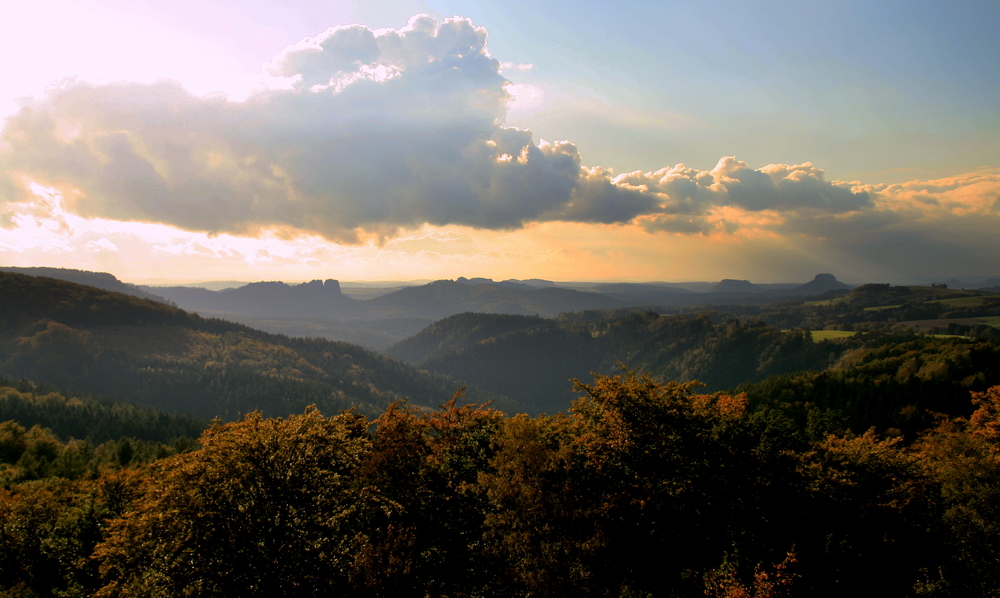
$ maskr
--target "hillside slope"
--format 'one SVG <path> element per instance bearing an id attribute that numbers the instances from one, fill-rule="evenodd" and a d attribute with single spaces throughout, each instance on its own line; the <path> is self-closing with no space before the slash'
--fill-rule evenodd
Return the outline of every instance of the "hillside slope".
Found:
<path id="1" fill-rule="evenodd" d="M 970 338 L 914 335 L 905 323 L 887 324 L 881 330 L 872 324 L 864 332 L 843 334 L 838 330 L 779 329 L 750 314 L 740 318 L 716 312 L 693 315 L 659 315 L 653 312 L 628 314 L 618 310 L 564 315 L 557 319 L 533 319 L 481 314 L 465 314 L 442 320 L 390 349 L 389 353 L 419 367 L 469 381 L 477 386 L 517 399 L 532 413 L 564 411 L 575 397 L 567 380 L 589 378 L 591 373 L 614 374 L 622 364 L 665 380 L 704 382 L 710 392 L 744 386 L 755 404 L 793 405 L 804 426 L 811 409 L 833 409 L 845 416 L 858 433 L 872 426 L 891 427 L 911 433 L 928 425 L 927 410 L 959 416 L 970 414 L 969 391 L 982 391 L 1000 381 L 1000 342 L 986 323 L 973 328 Z M 793 310 L 815 311 L 822 326 L 825 317 L 843 317 L 850 313 L 884 317 L 887 311 L 903 313 L 922 305 L 943 309 L 994 310 L 991 298 L 975 296 L 918 303 L 915 307 L 883 308 L 879 305 L 915 296 L 926 298 L 941 296 L 924 290 L 872 285 L 812 306 L 802 301 L 768 306 L 763 315 L 774 320 L 793 319 Z M 792 375 L 793 384 L 773 377 Z"/>
<path id="2" fill-rule="evenodd" d="M 14 421 L 27 430 L 36 425 L 49 430 L 60 440 L 87 439 L 96 444 L 126 437 L 147 441 L 167 443 L 179 437 L 195 439 L 210 425 L 209 420 L 185 415 L 170 414 L 147 406 L 142 407 L 109 399 L 99 399 L 92 396 L 65 396 L 44 385 L 39 386 L 26 379 L 15 382 L 0 377 L 0 422 Z"/>
<path id="3" fill-rule="evenodd" d="M 722 390 L 748 380 L 760 380 L 774 374 L 827 367 L 832 351 L 838 355 L 847 345 L 817 344 L 801 331 L 784 332 L 759 323 L 743 323 L 733 320 L 714 325 L 710 316 L 661 316 L 650 311 L 596 321 L 570 317 L 553 320 L 517 320 L 510 316 L 464 314 L 443 320 L 391 348 L 388 352 L 417 366 L 452 376 L 520 401 L 531 413 L 565 411 L 575 396 L 569 379 L 589 380 L 591 372 L 613 374 L 623 363 L 666 380 L 701 380 L 712 390 Z"/>
<path id="4" fill-rule="evenodd" d="M 74 269 L 46 267 L 0 267 L 0 271 L 22 274 L 38 277 L 46 277 L 94 287 L 110 291 L 151 299 L 162 302 L 168 302 L 168 299 L 161 295 L 133 284 L 125 283 L 119 280 L 112 274 L 105 272 L 97 272 Z"/>
<path id="5" fill-rule="evenodd" d="M 555 325 L 553 321 L 534 316 L 498 314 L 462 313 L 438 321 L 388 349 L 387 354 L 406 362 L 415 364 L 425 362 L 430 359 L 442 357 L 461 350 L 468 345 L 477 343 L 515 331 Z"/>
<path id="6" fill-rule="evenodd" d="M 62 281 L 0 272 L 0 373 L 14 379 L 25 377 L 73 390 L 96 393 L 195 416 L 229 419 L 256 409 L 270 415 L 285 416 L 313 404 L 330 413 L 355 406 L 374 413 L 394 400 L 408 398 L 418 405 L 436 406 L 448 400 L 461 384 L 445 377 L 416 370 L 406 364 L 353 345 L 313 338 L 291 338 L 264 333 L 234 323 L 205 319 L 161 303 Z M 513 408 L 501 398 L 470 390 L 469 401 L 497 399 L 499 408 Z"/>

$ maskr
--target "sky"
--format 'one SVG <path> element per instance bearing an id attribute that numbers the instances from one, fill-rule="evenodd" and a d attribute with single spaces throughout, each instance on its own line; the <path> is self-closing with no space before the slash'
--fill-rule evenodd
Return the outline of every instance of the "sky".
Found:
<path id="1" fill-rule="evenodd" d="M 0 265 L 65 267 L 110 272 L 129 282 L 224 280 L 400 280 L 474 277 L 592 281 L 661 281 L 749 279 L 755 282 L 804 282 L 825 271 L 849 282 L 893 282 L 919 276 L 1000 275 L 1000 5 L 994 1 L 652 2 L 429 0 L 355 1 L 273 0 L 33 0 L 7 8 L 0 30 Z"/>

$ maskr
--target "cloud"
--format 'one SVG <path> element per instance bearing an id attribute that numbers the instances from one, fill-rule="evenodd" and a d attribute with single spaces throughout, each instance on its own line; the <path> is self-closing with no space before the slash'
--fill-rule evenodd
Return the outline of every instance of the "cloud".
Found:
<path id="1" fill-rule="evenodd" d="M 505 87 L 508 97 L 506 105 L 508 115 L 520 113 L 529 113 L 542 105 L 545 97 L 544 90 L 540 87 L 528 84 L 508 83 Z"/>
<path id="2" fill-rule="evenodd" d="M 598 168 L 584 168 L 570 197 L 568 202 L 551 212 L 542 215 L 542 219 L 576 222 L 604 223 L 605 224 L 629 222 L 639 215 L 653 213 L 661 211 L 658 197 L 644 188 L 615 182 L 607 172 Z"/>
<path id="3" fill-rule="evenodd" d="M 957 271 L 995 273 L 1000 262 L 1000 245 L 996 240 L 996 232 L 1000 227 L 1000 171 L 984 171 L 929 181 L 914 181 L 893 185 L 859 185 L 874 199 L 871 207 L 854 212 L 827 215 L 809 220 L 801 218 L 789 219 L 779 232 L 794 231 L 823 238 L 828 245 L 842 252 L 868 256 L 898 271 L 936 272 Z"/>
<path id="4" fill-rule="evenodd" d="M 373 30 L 360 25 L 334 27 L 285 49 L 267 67 L 270 73 L 293 82 L 289 89 L 265 91 L 243 102 L 191 95 L 176 83 L 96 85 L 71 82 L 26 106 L 9 120 L 2 134 L 0 196 L 9 201 L 27 198 L 26 180 L 61 190 L 68 209 L 83 216 L 170 224 L 187 230 L 252 235 L 269 228 L 315 233 L 332 240 L 351 243 L 396 236 L 402 228 L 455 224 L 487 229 L 516 229 L 528 222 L 550 220 L 620 224 L 648 214 L 704 216 L 717 201 L 755 208 L 808 206 L 842 211 L 865 201 L 823 180 L 822 172 L 808 165 L 754 170 L 733 159 L 725 159 L 709 174 L 680 168 L 616 178 L 599 168 L 585 168 L 573 143 L 535 141 L 530 131 L 503 126 L 511 91 L 525 95 L 499 73 L 503 65 L 486 51 L 486 30 L 458 17 L 440 22 L 419 14 L 401 29 Z M 706 229 L 696 218 L 679 223 L 664 217 L 658 226 L 679 232 L 702 232 Z"/>
<path id="5" fill-rule="evenodd" d="M 678 164 L 650 172 L 616 173 L 598 166 L 586 166 L 574 143 L 535 140 L 531 131 L 504 125 L 507 112 L 541 101 L 541 88 L 509 82 L 502 73 L 531 67 L 500 62 L 488 53 L 486 30 L 458 17 L 439 22 L 420 14 L 402 28 L 375 30 L 359 25 L 334 27 L 285 49 L 266 66 L 270 75 L 286 78 L 286 88 L 260 92 L 241 102 L 192 95 L 177 83 L 95 85 L 71 81 L 28 103 L 6 122 L 0 136 L 0 225 L 12 230 L 29 222 L 66 222 L 66 215 L 44 219 L 56 214 L 48 188 L 57 190 L 62 211 L 86 218 L 159 223 L 200 233 L 293 238 L 312 234 L 346 245 L 384 242 L 425 226 L 505 231 L 545 222 L 635 226 L 650 233 L 716 239 L 812 239 L 844 255 L 884 255 L 901 263 L 909 257 L 988 260 L 1000 258 L 991 233 L 999 223 L 1000 177 L 995 171 L 898 185 L 874 185 L 828 180 L 824 171 L 811 163 L 752 166 L 733 157 L 724 157 L 709 171 Z M 89 247 L 112 251 L 123 244 L 96 237 Z M 259 260 L 286 258 L 247 250 Z"/>
<path id="6" fill-rule="evenodd" d="M 853 212 L 873 207 L 873 196 L 868 190 L 856 189 L 854 184 L 827 181 L 824 171 L 809 163 L 797 165 L 775 164 L 755 169 L 733 157 L 723 157 L 712 170 L 706 171 L 689 168 L 683 164 L 651 172 L 638 171 L 619 175 L 611 180 L 616 187 L 652 195 L 657 198 L 658 210 L 646 210 L 641 213 L 654 215 L 642 220 L 648 229 L 691 234 L 705 234 L 712 231 L 734 232 L 746 221 L 761 222 L 761 218 L 752 214 L 768 211 L 775 214 L 812 216 Z M 721 208 L 733 208 L 721 216 Z"/>
<path id="7" fill-rule="evenodd" d="M 511 70 L 526 71 L 534 69 L 534 65 L 529 63 L 524 63 L 502 62 L 500 65 L 501 70 Z"/>
<path id="8" fill-rule="evenodd" d="M 103 237 L 95 241 L 92 241 L 86 244 L 86 247 L 92 249 L 100 251 L 118 251 L 118 247 L 113 242 L 106 238 Z"/>
<path id="9" fill-rule="evenodd" d="M 569 201 L 580 177 L 579 155 L 571 145 L 534 143 L 531 132 L 502 126 L 508 95 L 498 62 L 486 51 L 486 31 L 459 17 L 441 23 L 420 15 L 400 30 L 372 30 L 361 26 L 337 27 L 288 48 L 269 65 L 270 72 L 294 80 L 293 89 L 267 91 L 242 102 L 192 96 L 176 83 L 97 85 L 70 83 L 20 110 L 4 127 L 0 192 L 7 201 L 26 198 L 25 180 L 61 190 L 69 209 L 84 216 L 166 223 L 194 231 L 255 234 L 262 228 L 285 227 L 345 242 L 396 235 L 398 229 L 426 224 L 460 224 L 483 228 L 516 228 Z"/>

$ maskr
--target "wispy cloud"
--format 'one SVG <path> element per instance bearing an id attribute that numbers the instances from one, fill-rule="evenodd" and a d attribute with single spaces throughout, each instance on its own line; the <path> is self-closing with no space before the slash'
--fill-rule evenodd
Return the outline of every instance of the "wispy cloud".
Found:
<path id="1" fill-rule="evenodd" d="M 533 69 L 535 65 L 528 63 L 523 63 L 503 62 L 499 64 L 501 71 L 506 70 L 528 71 Z"/>

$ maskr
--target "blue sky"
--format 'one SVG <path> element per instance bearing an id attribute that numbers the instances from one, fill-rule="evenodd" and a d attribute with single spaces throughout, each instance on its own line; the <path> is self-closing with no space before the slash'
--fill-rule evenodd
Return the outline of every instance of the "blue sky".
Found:
<path id="1" fill-rule="evenodd" d="M 1000 222 L 1000 59 L 1000 4 L 993 2 L 479 2 L 383 2 L 39 0 L 18 8 L 0 27 L 0 52 L 18 57 L 0 88 L 0 114 L 7 116 L 0 148 L 0 260 L 15 265 L 53 265 L 110 270 L 125 278 L 359 278 L 480 276 L 650 280 L 715 279 L 797 280 L 825 270 L 854 281 L 922 274 L 995 274 L 1000 248 L 989 236 Z M 275 59 L 306 39 L 351 23 L 401 31 L 420 12 L 447 32 L 446 19 L 461 15 L 487 42 L 478 52 L 499 62 L 469 70 L 446 91 L 385 56 L 346 70 L 318 71 L 326 88 L 293 88 L 303 69 L 275 73 Z M 498 170 L 448 167 L 490 144 Z M 497 174 L 518 163 L 518 151 L 495 148 L 527 140 L 538 157 L 523 156 L 519 175 Z M 363 132 L 368 141 L 353 148 L 333 141 Z M 173 134 L 203 117 L 211 120 L 185 137 Z M 267 162 L 267 179 L 252 180 L 248 159 L 258 171 Z M 480 127 L 480 137 L 445 133 Z M 165 129 L 155 124 L 170 115 L 181 118 Z M 429 146 L 428 131 L 442 138 Z"/>
<path id="2" fill-rule="evenodd" d="M 679 162 L 708 169 L 723 155 L 735 155 L 754 164 L 811 160 L 843 180 L 875 176 L 879 182 L 902 182 L 918 171 L 931 175 L 947 175 L 998 162 L 1000 155 L 1000 77 L 999 4 L 994 2 L 540 2 L 514 0 L 502 2 L 232 3 L 257 22 L 272 24 L 289 44 L 316 33 L 314 23 L 358 22 L 374 27 L 399 27 L 410 15 L 425 12 L 440 20 L 458 14 L 488 28 L 490 51 L 505 61 L 533 65 L 533 70 L 509 75 L 516 81 L 544 88 L 551 104 L 515 119 L 546 139 L 573 139 L 589 164 L 648 170 Z M 245 55 L 247 68 L 270 57 L 271 48 Z M 611 116 L 598 113 L 601 107 L 617 111 Z"/>

